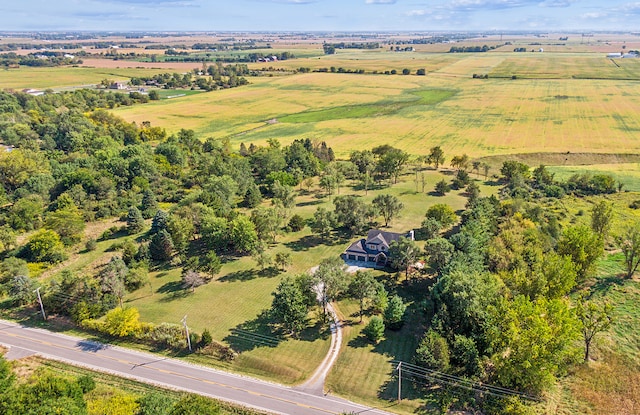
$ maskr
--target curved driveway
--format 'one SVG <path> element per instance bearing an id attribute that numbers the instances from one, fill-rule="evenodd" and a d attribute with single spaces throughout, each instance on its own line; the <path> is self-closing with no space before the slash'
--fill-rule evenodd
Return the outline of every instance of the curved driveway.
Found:
<path id="1" fill-rule="evenodd" d="M 151 354 L 139 352 L 38 329 L 28 328 L 12 323 L 0 320 L 0 344 L 10 348 L 12 352 L 31 352 L 46 358 L 65 362 L 76 365 L 174 389 L 183 390 L 232 402 L 268 412 L 280 414 L 312 415 L 350 413 L 383 415 L 389 413 L 382 410 L 357 404 L 331 396 L 319 396 L 310 394 L 284 386 L 217 370 Z"/>

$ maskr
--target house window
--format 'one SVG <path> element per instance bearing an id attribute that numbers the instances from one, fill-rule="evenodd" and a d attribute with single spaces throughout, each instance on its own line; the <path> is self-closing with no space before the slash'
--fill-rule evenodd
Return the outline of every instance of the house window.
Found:
<path id="1" fill-rule="evenodd" d="M 370 244 L 369 246 L 368 244 L 368 248 L 372 250 L 377 250 L 377 249 L 376 245 Z"/>

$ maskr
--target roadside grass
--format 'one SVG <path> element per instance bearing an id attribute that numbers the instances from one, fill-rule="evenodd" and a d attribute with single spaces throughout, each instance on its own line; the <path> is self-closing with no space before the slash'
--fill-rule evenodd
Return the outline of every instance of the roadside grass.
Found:
<path id="1" fill-rule="evenodd" d="M 89 405 L 96 400 L 124 393 L 132 396 L 136 399 L 151 393 L 163 396 L 176 401 L 182 398 L 187 393 L 161 388 L 156 385 L 148 384 L 112 375 L 83 368 L 52 360 L 47 360 L 40 357 L 30 357 L 13 363 L 14 369 L 17 373 L 19 382 L 27 382 L 30 375 L 37 371 L 42 371 L 52 373 L 58 376 L 78 378 L 84 376 L 89 376 L 96 382 L 96 388 L 84 396 Z M 220 408 L 220 415 L 229 415 L 238 414 L 239 409 L 244 414 L 258 414 L 259 412 L 225 402 L 213 399 Z"/>

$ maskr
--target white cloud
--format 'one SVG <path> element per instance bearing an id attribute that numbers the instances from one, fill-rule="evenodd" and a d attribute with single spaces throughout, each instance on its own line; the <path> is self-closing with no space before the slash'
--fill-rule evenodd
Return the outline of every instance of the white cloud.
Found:
<path id="1" fill-rule="evenodd" d="M 430 11 L 424 10 L 425 9 L 422 9 L 418 10 L 412 10 L 406 13 L 407 16 L 412 17 L 424 16 L 430 14 Z"/>

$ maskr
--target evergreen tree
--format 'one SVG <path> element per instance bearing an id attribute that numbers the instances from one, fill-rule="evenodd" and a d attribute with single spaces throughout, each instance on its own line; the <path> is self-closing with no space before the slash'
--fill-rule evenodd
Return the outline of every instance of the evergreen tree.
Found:
<path id="1" fill-rule="evenodd" d="M 153 236 L 150 242 L 149 247 L 149 253 L 151 258 L 156 261 L 166 261 L 170 259 L 172 255 L 174 247 L 172 239 L 170 235 L 166 230 L 162 229 Z"/>
<path id="2" fill-rule="evenodd" d="M 144 227 L 144 219 L 140 211 L 137 207 L 133 206 L 129 208 L 126 219 L 127 228 L 128 234 L 134 234 L 140 232 Z"/>

